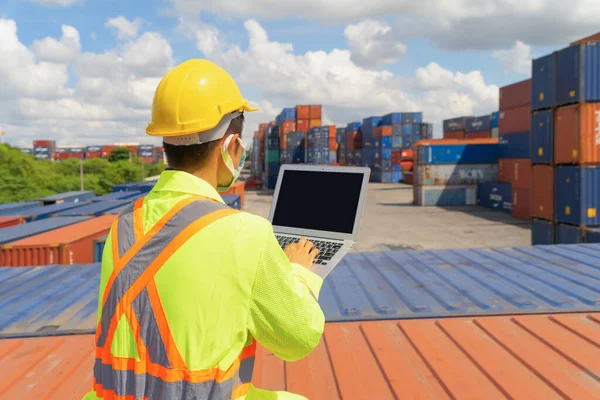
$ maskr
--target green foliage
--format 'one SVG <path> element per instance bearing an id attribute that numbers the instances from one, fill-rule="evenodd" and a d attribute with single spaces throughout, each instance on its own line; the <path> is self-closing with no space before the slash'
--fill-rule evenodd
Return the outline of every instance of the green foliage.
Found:
<path id="1" fill-rule="evenodd" d="M 33 200 L 53 194 L 80 189 L 80 160 L 72 159 L 56 162 L 37 160 L 31 155 L 25 154 L 19 150 L 5 144 L 0 146 L 0 203 Z M 116 157 L 112 160 L 99 158 L 84 160 L 84 190 L 92 190 L 98 195 L 110 193 L 114 185 L 140 181 L 142 176 L 141 159 L 134 157 L 129 161 L 129 150 L 121 149 L 126 152 L 116 152 Z M 144 164 L 145 177 L 158 175 L 166 168 L 162 162 L 156 165 Z M 126 154 L 126 158 L 122 159 L 122 154 Z"/>
<path id="2" fill-rule="evenodd" d="M 111 149 L 110 155 L 107 159 L 111 162 L 115 162 L 125 160 L 129 160 L 132 155 L 130 150 L 123 148 L 116 148 L 112 150 Z"/>

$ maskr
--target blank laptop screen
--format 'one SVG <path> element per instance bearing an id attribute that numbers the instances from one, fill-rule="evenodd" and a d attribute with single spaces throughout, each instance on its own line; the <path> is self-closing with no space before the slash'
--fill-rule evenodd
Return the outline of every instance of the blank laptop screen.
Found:
<path id="1" fill-rule="evenodd" d="M 343 173 L 337 172 L 288 170 L 283 173 L 279 195 L 274 212 L 272 224 L 278 226 L 325 231 L 347 234 L 352 233 L 356 217 L 364 174 L 358 173 Z"/>

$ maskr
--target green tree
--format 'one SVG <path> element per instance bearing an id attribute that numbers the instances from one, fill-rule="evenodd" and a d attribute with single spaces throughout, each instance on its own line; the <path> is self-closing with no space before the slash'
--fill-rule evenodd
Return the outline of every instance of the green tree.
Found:
<path id="1" fill-rule="evenodd" d="M 125 148 L 116 148 L 112 150 L 111 149 L 110 155 L 107 159 L 111 162 L 115 162 L 125 160 L 129 160 L 132 153 L 131 151 Z"/>

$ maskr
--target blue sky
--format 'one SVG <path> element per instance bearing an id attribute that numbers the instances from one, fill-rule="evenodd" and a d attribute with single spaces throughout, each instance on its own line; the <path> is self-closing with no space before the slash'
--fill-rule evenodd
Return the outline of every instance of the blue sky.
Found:
<path id="1" fill-rule="evenodd" d="M 395 111 L 424 111 L 426 120 L 440 126 L 442 119 L 465 114 L 485 114 L 497 109 L 497 87 L 529 78 L 529 60 L 565 46 L 574 38 L 591 34 L 599 19 L 592 16 L 582 24 L 577 4 L 589 4 L 576 0 L 566 17 L 554 0 L 523 0 L 523 7 L 509 8 L 509 0 L 500 0 L 492 7 L 461 0 L 464 7 L 431 6 L 431 0 L 417 4 L 401 0 L 381 0 L 379 10 L 348 0 L 335 0 L 339 7 L 313 0 L 291 0 L 282 5 L 274 0 L 240 4 L 230 0 L 153 0 L 144 2 L 108 0 L 6 0 L 0 4 L 0 21 L 16 23 L 19 48 L 5 49 L 1 56 L 15 59 L 0 78 L 18 82 L 26 71 L 33 71 L 45 85 L 53 75 L 60 82 L 62 68 L 68 75 L 68 81 L 42 94 L 17 82 L 0 100 L 10 102 L 9 110 L 0 114 L 0 128 L 24 132 L 12 139 L 26 144 L 32 138 L 56 138 L 66 142 L 110 141 L 125 137 L 131 141 L 142 141 L 151 103 L 152 89 L 169 68 L 188 58 L 205 57 L 223 66 L 235 77 L 246 97 L 261 106 L 261 111 L 249 119 L 249 134 L 259 122 L 268 122 L 282 107 L 308 103 L 323 103 L 327 120 L 341 125 L 371 115 Z M 117 30 L 105 26 L 108 19 L 122 16 L 131 22 L 139 18 L 143 20 L 140 29 L 133 35 L 118 38 Z M 74 28 L 78 36 L 67 58 L 50 54 L 60 41 L 64 24 Z M 115 70 L 104 77 L 93 71 L 95 56 L 114 57 L 102 68 Z M 199 39 L 211 38 L 211 33 L 218 32 L 215 46 L 205 49 Z M 562 14 L 564 24 L 548 25 Z M 148 69 L 130 60 L 148 60 Z M 293 51 L 286 51 L 281 43 L 292 43 Z M 107 87 L 101 97 L 92 88 Z M 55 44 L 38 42 L 47 37 L 53 38 Z M 258 44 L 251 49 L 247 46 L 251 37 Z M 345 29 L 355 29 L 356 35 L 345 34 Z M 31 65 L 19 65 L 27 56 Z M 524 27 L 523 21 L 531 22 L 531 30 Z M 47 123 L 52 128 L 44 130 L 39 127 Z M 10 51 L 19 52 L 19 57 L 11 55 Z"/>

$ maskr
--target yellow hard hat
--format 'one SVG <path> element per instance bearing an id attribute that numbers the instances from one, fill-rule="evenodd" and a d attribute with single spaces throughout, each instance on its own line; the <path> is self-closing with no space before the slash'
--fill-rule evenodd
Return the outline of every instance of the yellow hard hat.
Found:
<path id="1" fill-rule="evenodd" d="M 163 77 L 156 90 L 152 107 L 152 118 L 146 129 L 147 134 L 153 136 L 175 136 L 186 135 L 211 130 L 220 122 L 223 116 L 236 111 L 252 112 L 259 109 L 250 106 L 247 100 L 243 98 L 237 84 L 227 72 L 212 62 L 202 59 L 192 59 L 182 63 L 171 70 Z"/>

